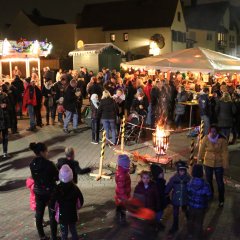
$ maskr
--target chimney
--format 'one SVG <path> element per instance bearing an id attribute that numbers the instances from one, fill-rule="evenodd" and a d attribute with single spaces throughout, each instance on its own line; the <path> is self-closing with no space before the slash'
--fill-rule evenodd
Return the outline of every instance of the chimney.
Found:
<path id="1" fill-rule="evenodd" d="M 191 5 L 192 7 L 196 7 L 197 6 L 197 2 L 199 1 L 195 0 L 191 0 Z"/>

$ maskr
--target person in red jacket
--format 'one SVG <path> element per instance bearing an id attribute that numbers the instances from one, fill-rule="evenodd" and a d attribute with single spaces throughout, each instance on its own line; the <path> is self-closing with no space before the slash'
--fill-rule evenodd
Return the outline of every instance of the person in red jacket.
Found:
<path id="1" fill-rule="evenodd" d="M 115 177 L 116 187 L 115 191 L 116 193 L 115 197 L 116 209 L 116 217 L 119 223 L 124 224 L 126 221 L 126 213 L 125 202 L 130 198 L 131 188 L 131 181 L 129 172 L 130 166 L 130 160 L 128 156 L 124 154 L 118 156 L 118 166 Z"/>

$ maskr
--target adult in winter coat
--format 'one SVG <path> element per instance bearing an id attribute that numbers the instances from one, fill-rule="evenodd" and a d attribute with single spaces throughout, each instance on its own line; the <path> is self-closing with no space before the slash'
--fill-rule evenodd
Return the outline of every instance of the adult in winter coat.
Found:
<path id="1" fill-rule="evenodd" d="M 59 178 L 60 182 L 57 187 L 53 195 L 52 201 L 55 205 L 56 214 L 55 216 L 56 220 L 60 223 L 61 237 L 62 240 L 68 240 L 68 230 L 70 230 L 72 236 L 72 240 L 79 240 L 76 227 L 76 222 L 78 221 L 78 217 L 77 210 L 83 206 L 84 200 L 83 196 L 80 190 L 73 182 L 73 174 L 71 168 L 67 165 L 63 165 L 59 172 Z"/>
<path id="2" fill-rule="evenodd" d="M 11 84 L 16 88 L 17 101 L 18 107 L 18 113 L 21 119 L 22 117 L 22 108 L 23 100 L 24 86 L 23 82 L 20 78 L 19 76 L 16 76 L 14 80 L 13 80 Z"/>
<path id="3" fill-rule="evenodd" d="M 136 112 L 146 120 L 148 108 L 148 102 L 147 98 L 144 93 L 141 87 L 137 90 L 137 94 L 136 94 L 132 104 L 132 111 L 134 111 Z"/>
<path id="4" fill-rule="evenodd" d="M 233 131 L 232 130 L 233 134 L 233 138 L 231 142 L 232 142 L 233 145 L 239 137 L 240 139 L 240 85 L 238 86 L 237 86 L 236 90 L 233 95 L 233 101 L 236 108 L 236 110 L 234 118 L 234 122 Z"/>
<path id="5" fill-rule="evenodd" d="M 183 102 L 187 101 L 188 97 L 187 92 L 185 90 L 184 86 L 179 86 L 178 91 L 176 102 L 175 113 L 175 123 L 177 128 L 180 128 L 182 121 L 182 119 L 185 113 L 186 106 L 178 102 Z"/>
<path id="6" fill-rule="evenodd" d="M 54 102 L 54 96 L 53 92 L 55 92 L 54 89 L 53 85 L 52 80 L 47 80 L 49 81 L 46 81 L 42 89 L 42 94 L 44 97 L 44 105 L 46 109 L 46 125 L 49 125 L 49 120 L 51 117 L 51 124 L 54 125 L 55 115 L 54 110 L 54 104 L 57 104 L 55 103 Z"/>
<path id="7" fill-rule="evenodd" d="M 36 94 L 37 104 L 34 108 L 34 110 L 36 121 L 36 125 L 40 127 L 43 127 L 42 118 L 41 112 L 42 106 L 42 101 L 43 95 L 42 97 L 42 92 L 39 87 L 35 84 L 34 86 Z"/>
<path id="8" fill-rule="evenodd" d="M 218 122 L 218 126 L 221 130 L 221 132 L 226 138 L 228 142 L 231 130 L 232 126 L 233 128 L 234 115 L 236 112 L 236 107 L 232 101 L 230 94 L 228 92 L 224 92 L 222 97 L 217 103 L 215 109 L 217 116 Z"/>
<path id="9" fill-rule="evenodd" d="M 70 81 L 70 85 L 67 88 L 65 93 L 63 105 L 65 110 L 66 110 L 66 116 L 64 120 L 64 127 L 63 131 L 66 133 L 69 133 L 68 126 L 72 118 L 73 121 L 73 130 L 75 131 L 77 130 L 78 122 L 78 100 L 80 96 L 81 98 L 81 92 L 78 92 L 76 86 L 77 88 L 77 81 L 73 79 Z"/>
<path id="10" fill-rule="evenodd" d="M 41 240 L 47 239 L 43 227 L 43 218 L 46 205 L 48 208 L 50 219 L 51 236 L 53 240 L 57 240 L 57 224 L 55 220 L 54 213 L 54 207 L 55 203 L 51 203 L 49 202 L 56 187 L 56 182 L 58 179 L 58 171 L 54 163 L 47 159 L 47 148 L 45 144 L 40 142 L 38 143 L 31 143 L 29 147 L 35 154 L 37 156 L 31 161 L 30 166 L 31 174 L 34 181 L 34 191 L 36 199 L 36 225 L 39 236 Z"/>
<path id="11" fill-rule="evenodd" d="M 34 131 L 36 128 L 35 117 L 34 108 L 37 104 L 36 92 L 35 87 L 35 81 L 33 81 L 29 78 L 26 82 L 26 87 L 24 92 L 23 103 L 23 111 L 25 111 L 27 110 L 29 115 L 30 121 L 30 127 L 26 130 L 30 131 Z M 30 83 L 27 82 L 30 81 Z"/>
<path id="12" fill-rule="evenodd" d="M 142 202 L 143 206 L 146 208 L 148 208 L 156 212 L 158 211 L 159 207 L 159 201 L 158 190 L 156 184 L 152 181 L 151 180 L 150 176 L 150 172 L 143 171 L 141 174 L 141 179 L 135 188 L 133 196 Z"/>
<path id="13" fill-rule="evenodd" d="M 188 227 L 188 233 L 192 238 L 193 239 L 203 239 L 202 232 L 203 234 L 203 223 L 205 215 L 206 210 L 208 206 L 208 202 L 210 199 L 212 195 L 211 190 L 209 185 L 203 178 L 203 169 L 202 165 L 197 164 L 193 166 L 192 175 L 192 180 L 188 183 L 187 187 L 188 197 L 189 212 Z"/>
<path id="14" fill-rule="evenodd" d="M 98 84 L 98 79 L 96 77 L 92 77 L 91 80 L 93 82 L 91 86 L 89 87 L 88 92 L 88 93 L 90 96 L 90 98 L 92 94 L 97 94 L 99 99 L 101 99 L 102 95 L 103 89 L 102 85 L 99 82 Z"/>
<path id="15" fill-rule="evenodd" d="M 72 169 L 73 175 L 73 181 L 76 185 L 78 182 L 78 174 L 82 174 L 89 173 L 91 170 L 92 169 L 88 167 L 86 168 L 82 168 L 79 166 L 79 162 L 76 160 L 75 159 L 75 152 L 73 148 L 69 147 L 68 146 L 65 150 L 65 154 L 66 156 L 67 157 L 58 159 L 57 166 L 58 169 L 60 170 L 63 165 L 66 164 Z"/>
<path id="16" fill-rule="evenodd" d="M 151 126 L 152 112 L 151 96 L 152 86 L 153 88 L 152 81 L 153 80 L 149 79 L 145 87 L 144 88 L 144 92 L 148 100 L 148 111 L 146 123 Z"/>
<path id="17" fill-rule="evenodd" d="M 204 135 L 207 135 L 209 131 L 210 123 L 210 106 L 209 93 L 209 89 L 205 87 L 202 92 L 201 92 L 198 100 L 199 108 L 201 119 L 202 120 L 204 121 Z"/>
<path id="18" fill-rule="evenodd" d="M 103 93 L 98 110 L 98 118 L 101 119 L 103 126 L 103 127 L 106 132 L 106 136 L 108 141 L 112 142 L 110 143 L 114 145 L 116 144 L 116 118 L 118 113 L 117 110 L 117 106 L 114 100 L 111 96 L 109 92 L 106 90 L 104 90 Z M 112 140 L 110 141 L 110 134 L 109 133 L 111 129 Z"/>
<path id="19" fill-rule="evenodd" d="M 126 94 L 125 103 L 125 107 L 127 111 L 128 116 L 130 113 L 131 108 L 133 100 L 134 100 L 134 97 L 137 91 L 134 87 L 132 83 L 132 81 L 128 81 L 126 88 Z"/>
<path id="20" fill-rule="evenodd" d="M 117 170 L 115 176 L 116 187 L 115 190 L 116 195 L 115 196 L 116 212 L 116 216 L 119 223 L 124 223 L 126 220 L 126 213 L 125 202 L 130 198 L 131 188 L 131 179 L 129 174 L 130 164 L 130 160 L 128 156 L 123 154 L 118 156 L 118 160 L 117 165 L 118 165 Z"/>
<path id="21" fill-rule="evenodd" d="M 9 110 L 8 112 L 9 105 L 8 98 L 7 94 L 3 92 L 2 85 L 0 85 L 0 131 L 2 135 L 3 154 L 3 158 L 7 158 L 8 157 L 7 152 L 8 154 L 8 128 L 10 127 L 9 114 Z"/>
<path id="22" fill-rule="evenodd" d="M 215 126 L 211 126 L 210 129 L 209 134 L 203 138 L 202 143 L 201 143 L 199 152 L 198 159 L 201 162 L 203 159 L 203 162 L 205 170 L 206 178 L 211 187 L 212 193 L 214 192 L 213 183 L 213 172 L 215 175 L 216 181 L 218 186 L 219 200 L 219 207 L 223 207 L 224 203 L 224 194 L 225 190 L 223 178 L 224 173 L 224 169 L 228 169 L 229 165 L 228 152 L 228 145 L 226 139 L 220 135 L 217 127 Z"/>
<path id="23" fill-rule="evenodd" d="M 185 162 L 180 160 L 176 163 L 177 167 L 177 173 L 171 177 L 166 187 L 165 192 L 168 196 L 171 192 L 171 200 L 173 207 L 173 224 L 169 232 L 170 234 L 174 233 L 178 231 L 179 221 L 179 212 L 180 206 L 187 216 L 185 217 L 188 217 L 187 210 L 188 201 L 187 190 L 187 185 L 191 178 L 189 174 L 187 172 L 187 166 Z"/>
<path id="24" fill-rule="evenodd" d="M 98 144 L 99 142 L 99 136 L 100 124 L 100 120 L 97 115 L 98 115 L 99 102 L 98 98 L 99 99 L 97 94 L 92 94 L 90 100 L 91 118 L 91 125 L 92 135 L 92 139 L 91 143 L 94 144 Z"/>

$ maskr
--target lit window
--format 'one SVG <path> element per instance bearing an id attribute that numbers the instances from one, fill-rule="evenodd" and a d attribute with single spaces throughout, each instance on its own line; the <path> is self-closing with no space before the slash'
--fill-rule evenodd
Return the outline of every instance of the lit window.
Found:
<path id="1" fill-rule="evenodd" d="M 111 33 L 110 36 L 110 40 L 111 42 L 115 42 L 116 38 L 116 35 L 113 33 Z"/>
<path id="2" fill-rule="evenodd" d="M 179 11 L 177 14 L 177 18 L 180 23 L 181 21 L 181 13 Z"/>
<path id="3" fill-rule="evenodd" d="M 128 33 L 123 33 L 123 39 L 124 41 L 128 41 Z"/>

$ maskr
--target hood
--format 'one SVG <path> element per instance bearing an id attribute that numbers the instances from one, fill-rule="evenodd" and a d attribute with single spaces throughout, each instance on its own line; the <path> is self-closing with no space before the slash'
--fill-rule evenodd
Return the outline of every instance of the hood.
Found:
<path id="1" fill-rule="evenodd" d="M 204 179 L 200 178 L 193 178 L 191 182 L 191 186 L 193 189 L 198 190 L 202 188 L 204 184 Z"/>

